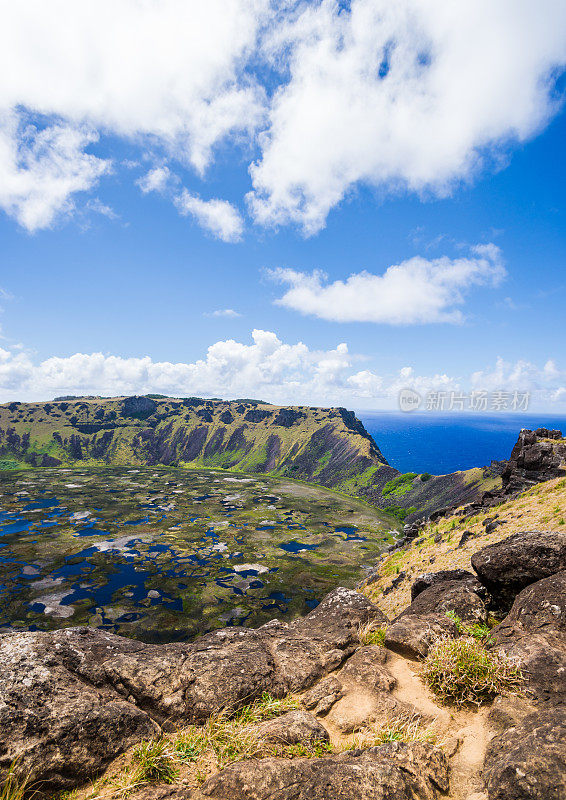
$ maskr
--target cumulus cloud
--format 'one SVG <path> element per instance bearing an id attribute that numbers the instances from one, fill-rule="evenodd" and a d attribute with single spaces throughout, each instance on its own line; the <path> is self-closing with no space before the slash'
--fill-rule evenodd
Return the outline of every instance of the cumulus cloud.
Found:
<path id="1" fill-rule="evenodd" d="M 180 178 L 166 166 L 160 166 L 152 169 L 136 181 L 143 194 L 156 192 L 171 200 L 181 215 L 186 216 L 191 216 L 202 228 L 215 237 L 226 242 L 237 242 L 241 240 L 244 228 L 244 221 L 239 211 L 228 201 L 217 198 L 205 200 L 185 189 L 180 189 Z"/>
<path id="2" fill-rule="evenodd" d="M 31 232 L 50 226 L 60 217 L 71 212 L 74 206 L 72 198 L 76 193 L 88 191 L 96 184 L 100 176 L 109 171 L 110 162 L 87 153 L 83 150 L 98 139 L 98 135 L 90 130 L 63 124 L 55 124 L 40 128 L 29 121 L 24 115 L 2 110 L 0 105 L 0 206 L 23 227 Z"/>
<path id="3" fill-rule="evenodd" d="M 216 198 L 209 200 L 204 200 L 198 196 L 185 190 L 175 199 L 175 203 L 181 214 L 192 216 L 203 229 L 225 242 L 236 242 L 241 240 L 244 227 L 243 219 L 237 209 L 227 201 Z"/>
<path id="4" fill-rule="evenodd" d="M 370 369 L 357 369 L 360 356 L 350 353 L 347 343 L 340 343 L 330 350 L 312 350 L 304 342 L 285 343 L 273 332 L 256 329 L 252 331 L 251 342 L 241 342 L 231 339 L 217 341 L 208 348 L 204 357 L 191 362 L 156 362 L 149 357 L 125 358 L 115 355 L 77 353 L 68 357 L 53 357 L 37 362 L 30 353 L 17 347 L 0 348 L 0 403 L 12 400 L 43 400 L 66 394 L 118 395 L 157 392 L 174 396 L 221 396 L 226 398 L 256 396 L 279 404 L 344 405 L 355 408 L 396 408 L 400 390 L 411 388 L 423 396 L 432 391 L 440 392 L 482 390 L 530 391 L 536 401 L 550 408 L 566 401 L 566 372 L 550 360 L 542 367 L 523 361 L 508 363 L 500 359 L 493 367 L 469 376 L 452 376 L 445 373 L 422 374 L 412 366 L 406 366 L 393 374 L 381 375 Z"/>
<path id="5" fill-rule="evenodd" d="M 156 167 L 150 170 L 136 181 L 136 183 L 144 195 L 150 192 L 166 193 L 172 183 L 176 183 L 176 179 L 172 174 L 168 167 L 167 166 Z"/>
<path id="6" fill-rule="evenodd" d="M 297 223 L 310 235 L 322 227 L 330 210 L 361 183 L 384 191 L 447 194 L 460 181 L 470 180 L 485 165 L 500 164 L 508 144 L 523 142 L 540 130 L 556 110 L 555 77 L 566 61 L 566 7 L 561 0 L 546 0 L 542 5 L 526 0 L 461 0 L 455 4 L 437 0 L 353 0 L 348 4 L 332 0 L 276 2 L 272 0 L 209 0 L 205 3 L 168 0 L 150 2 L 102 0 L 0 0 L 0 206 L 30 232 L 47 226 L 72 209 L 78 193 L 93 188 L 109 164 L 88 150 L 98 136 L 110 150 L 116 142 L 138 149 L 129 163 L 143 163 L 152 155 L 167 163 L 180 162 L 202 178 L 223 142 L 239 148 L 250 165 L 249 208 L 259 225 Z M 36 119 L 37 131 L 29 132 L 30 113 Z"/>
<path id="7" fill-rule="evenodd" d="M 550 0 L 541 6 L 526 0 L 463 0 L 455 4 L 434 0 L 352 0 L 347 11 L 337 0 L 304 5 L 302 12 L 276 28 L 263 44 L 270 57 L 283 57 L 290 77 L 274 95 L 260 157 L 252 166 L 253 190 L 248 197 L 255 218 L 264 224 L 298 222 L 309 235 L 324 226 L 328 212 L 359 182 L 385 190 L 447 195 L 457 181 L 468 180 L 492 157 L 499 158 L 501 144 L 525 141 L 544 125 L 556 109 L 552 96 L 553 68 L 566 62 L 566 6 L 558 0 Z"/>
<path id="8" fill-rule="evenodd" d="M 429 260 L 422 257 L 415 257 L 389 267 L 381 276 L 366 271 L 351 275 L 346 281 L 338 280 L 328 284 L 326 274 L 318 270 L 310 274 L 282 268 L 268 271 L 272 278 L 290 287 L 275 303 L 300 312 L 329 320 L 343 322 L 369 322 L 391 324 L 457 323 L 463 320 L 462 312 L 455 307 L 462 304 L 467 290 L 474 286 L 497 285 L 505 275 L 499 248 L 491 244 L 474 246 L 471 256 L 453 259 L 446 257 Z"/>
<path id="9" fill-rule="evenodd" d="M 514 362 L 508 362 L 500 356 L 492 368 L 475 372 L 471 375 L 471 383 L 473 388 L 491 391 L 501 390 L 510 391 L 527 391 L 535 394 L 541 393 L 554 399 L 561 399 L 566 391 L 566 371 L 558 368 L 554 360 L 550 359 L 541 367 L 524 359 L 520 359 Z"/>

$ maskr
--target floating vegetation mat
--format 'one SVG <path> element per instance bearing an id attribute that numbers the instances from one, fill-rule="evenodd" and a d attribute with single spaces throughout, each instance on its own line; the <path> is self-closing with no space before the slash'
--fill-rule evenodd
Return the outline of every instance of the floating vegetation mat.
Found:
<path id="1" fill-rule="evenodd" d="M 353 586 L 395 536 L 397 521 L 357 500 L 315 487 L 286 480 L 217 471 L 127 467 L 103 469 L 50 469 L 4 474 L 0 479 L 0 624 L 3 628 L 45 630 L 68 626 L 91 625 L 147 641 L 186 640 L 209 630 L 231 624 L 257 626 L 273 618 L 290 619 L 315 607 L 325 593 L 337 585 Z"/>

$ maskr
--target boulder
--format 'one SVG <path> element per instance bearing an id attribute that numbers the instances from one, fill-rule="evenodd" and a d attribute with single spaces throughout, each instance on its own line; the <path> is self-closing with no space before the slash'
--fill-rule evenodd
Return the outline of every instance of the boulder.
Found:
<path id="1" fill-rule="evenodd" d="M 293 760 L 277 759 L 265 759 L 232 764 L 206 781 L 194 796 L 196 800 L 204 797 L 235 800 L 385 800 L 389 798 L 406 798 L 410 800 L 434 800 L 449 789 L 447 759 L 443 752 L 429 744 L 396 742 L 363 751 L 358 750 L 322 758 Z"/>
<path id="2" fill-rule="evenodd" d="M 566 800 L 566 709 L 562 707 L 552 707 L 529 715 L 517 725 L 508 729 L 490 742 L 485 757 L 483 773 L 489 800 Z"/>
<path id="3" fill-rule="evenodd" d="M 122 697 L 110 686 L 89 681 L 80 674 L 81 665 L 91 669 L 95 676 L 97 657 L 117 657 L 120 652 L 139 652 L 143 647 L 138 643 L 99 631 L 84 636 L 76 630 L 68 629 L 51 634 L 30 632 L 7 634 L 0 637 L 0 669 L 2 676 L 0 687 L 0 773 L 4 773 L 15 760 L 22 774 L 28 774 L 31 782 L 41 781 L 44 789 L 67 788 L 92 778 L 114 758 L 140 739 L 153 736 L 159 732 L 159 727 L 144 711 Z"/>
<path id="4" fill-rule="evenodd" d="M 431 645 L 439 638 L 445 636 L 456 638 L 459 634 L 456 624 L 446 616 L 430 614 L 421 616 L 417 615 L 404 615 L 400 617 L 387 629 L 385 637 L 385 647 L 409 659 L 418 659 L 426 657 Z"/>
<path id="5" fill-rule="evenodd" d="M 0 635 L 0 776 L 16 758 L 22 771 L 53 789 L 67 789 L 93 776 L 111 760 L 137 741 L 159 732 L 159 726 L 203 721 L 219 709 L 235 709 L 268 691 L 277 696 L 305 689 L 343 663 L 359 644 L 358 627 L 374 617 L 381 623 L 383 615 L 368 599 L 352 590 L 339 588 L 330 593 L 310 615 L 289 624 L 274 621 L 256 630 L 233 627 L 207 634 L 191 643 L 146 644 L 92 628 L 69 628 L 53 632 L 16 632 Z"/>
<path id="6" fill-rule="evenodd" d="M 510 612 L 492 632 L 493 647 L 517 661 L 527 678 L 531 689 L 542 699 L 557 699 L 566 697 L 566 571 L 562 571 L 532 584 L 518 594 Z"/>
<path id="7" fill-rule="evenodd" d="M 547 532 L 531 531 L 515 534 L 501 541 L 483 548 L 472 556 L 471 563 L 481 582 L 485 585 L 496 602 L 504 610 L 509 610 L 516 595 L 527 586 L 566 568 L 566 532 Z"/>
<path id="8" fill-rule="evenodd" d="M 436 572 L 428 572 L 417 576 L 411 587 L 411 601 L 414 601 L 419 594 L 433 585 L 449 581 L 476 580 L 476 576 L 472 573 L 462 569 L 455 569 L 453 570 L 444 570 Z"/>
<path id="9" fill-rule="evenodd" d="M 324 742 L 329 742 L 329 735 L 327 731 L 314 716 L 301 709 L 295 709 L 274 719 L 265 721 L 257 726 L 255 731 L 260 738 L 267 741 L 289 745 L 319 741 Z"/>
<path id="10" fill-rule="evenodd" d="M 488 615 L 486 606 L 480 595 L 485 591 L 477 580 L 472 576 L 464 580 L 452 580 L 435 583 L 420 592 L 410 605 L 396 619 L 414 615 L 421 616 L 435 614 L 439 615 L 453 612 L 465 622 L 472 623 L 486 623 Z"/>

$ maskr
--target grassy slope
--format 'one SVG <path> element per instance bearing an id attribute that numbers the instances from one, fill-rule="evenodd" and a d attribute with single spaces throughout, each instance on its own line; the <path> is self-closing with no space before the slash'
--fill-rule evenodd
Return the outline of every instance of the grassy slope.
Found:
<path id="1" fill-rule="evenodd" d="M 429 513 L 439 508 L 476 499 L 485 490 L 495 488 L 497 480 L 485 475 L 481 469 L 433 477 L 425 481 L 419 476 L 403 481 L 401 490 L 381 492 L 400 473 L 387 463 L 376 444 L 353 414 L 340 408 L 281 407 L 255 401 L 220 401 L 189 399 L 135 400 L 150 407 L 137 412 L 126 398 L 80 398 L 72 401 L 41 403 L 13 403 L 0 405 L 0 469 L 55 465 L 59 462 L 86 465 L 123 465 L 162 464 L 185 467 L 213 467 L 255 473 L 266 473 L 314 482 L 349 494 L 361 496 L 373 504 L 409 521 L 424 512 Z"/>
<path id="2" fill-rule="evenodd" d="M 382 557 L 378 564 L 380 579 L 364 588 L 364 593 L 379 605 L 390 618 L 394 617 L 410 604 L 410 587 L 417 575 L 426 572 L 460 568 L 472 571 L 470 558 L 473 554 L 485 546 L 500 541 L 517 532 L 532 530 L 559 531 L 566 529 L 566 478 L 558 478 L 537 485 L 525 491 L 517 497 L 476 516 L 464 520 L 458 510 L 451 515 L 425 527 L 416 543 Z M 490 534 L 486 534 L 482 522 L 495 516 L 504 522 Z M 393 581 L 402 572 L 406 573 L 400 584 L 384 594 Z M 458 545 L 465 530 L 473 535 L 460 548 Z"/>

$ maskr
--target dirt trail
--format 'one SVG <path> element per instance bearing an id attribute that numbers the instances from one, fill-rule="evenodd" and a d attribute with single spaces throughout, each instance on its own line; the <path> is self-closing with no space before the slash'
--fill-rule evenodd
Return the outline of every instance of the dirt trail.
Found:
<path id="1" fill-rule="evenodd" d="M 432 693 L 421 680 L 418 675 L 418 663 L 409 661 L 394 653 L 389 653 L 386 667 L 397 680 L 397 685 L 392 694 L 398 699 L 414 705 L 419 711 L 435 720 L 433 725 L 438 734 L 438 740 L 450 757 L 451 775 L 451 788 L 449 797 L 455 800 L 480 800 L 482 793 L 481 769 L 488 742 L 493 734 L 488 725 L 487 718 L 489 707 L 484 707 L 477 710 L 461 710 L 454 706 L 450 707 L 440 706 Z"/>
<path id="2" fill-rule="evenodd" d="M 489 706 L 474 710 L 460 710 L 454 706 L 440 706 L 432 693 L 419 678 L 419 665 L 389 651 L 385 668 L 396 678 L 397 684 L 391 693 L 393 697 L 416 708 L 435 731 L 438 743 L 449 757 L 451 770 L 449 800 L 487 800 L 482 784 L 481 770 L 487 745 L 493 734 L 487 722 Z M 338 747 L 342 746 L 351 738 L 341 733 L 333 723 L 331 713 L 328 718 L 321 720 L 329 732 L 333 744 Z M 360 691 L 349 691 L 347 697 L 349 707 L 368 705 L 367 695 L 360 686 Z"/>

